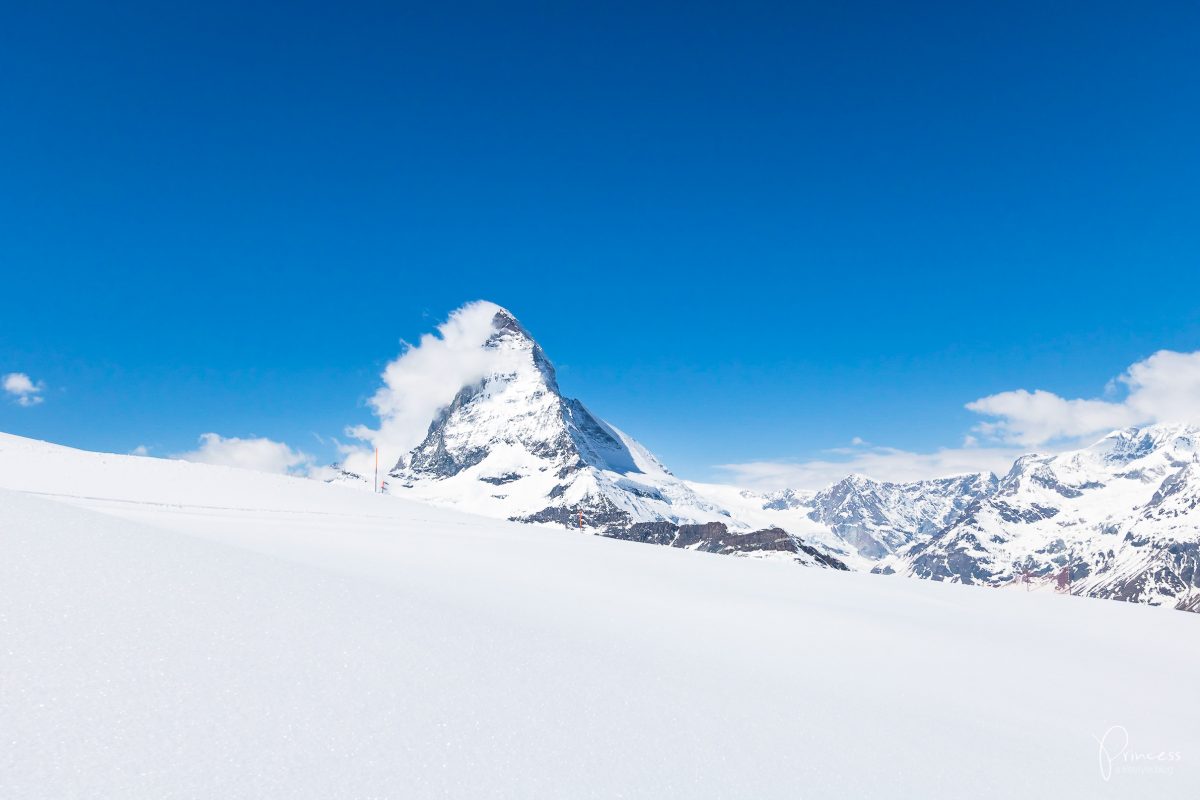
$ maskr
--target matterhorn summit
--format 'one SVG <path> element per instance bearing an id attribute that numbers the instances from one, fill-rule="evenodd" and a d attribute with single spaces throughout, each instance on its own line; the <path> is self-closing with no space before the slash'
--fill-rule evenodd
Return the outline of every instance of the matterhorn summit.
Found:
<path id="1" fill-rule="evenodd" d="M 480 347 L 489 366 L 482 378 L 462 388 L 433 421 L 424 440 L 399 460 L 389 475 L 389 490 L 435 503 L 519 521 L 553 523 L 595 531 L 624 528 L 636 522 L 705 523 L 728 518 L 727 512 L 699 496 L 632 438 L 592 414 L 580 401 L 562 396 L 553 365 L 533 337 L 509 311 L 495 306 L 490 333 Z"/>
<path id="2" fill-rule="evenodd" d="M 781 529 L 755 530 L 672 474 L 646 448 L 615 427 L 595 416 L 584 404 L 561 393 L 553 365 L 525 327 L 506 309 L 489 305 L 493 310 L 490 332 L 479 346 L 488 367 L 481 378 L 462 387 L 434 419 L 424 440 L 399 460 L 388 476 L 388 492 L 435 504 L 517 521 L 558 525 L 613 537 L 714 552 L 788 558 L 802 563 L 843 568 L 839 560 Z"/>

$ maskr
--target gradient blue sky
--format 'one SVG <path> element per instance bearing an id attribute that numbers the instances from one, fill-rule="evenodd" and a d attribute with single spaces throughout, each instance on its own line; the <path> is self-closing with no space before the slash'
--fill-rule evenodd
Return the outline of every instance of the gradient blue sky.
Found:
<path id="1" fill-rule="evenodd" d="M 627 4 L 171 4 L 12 4 L 4 11 L 0 69 L 0 373 L 22 372 L 44 385 L 38 405 L 0 402 L 0 430 L 96 449 L 167 454 L 192 448 L 201 432 L 274 438 L 326 460 L 346 425 L 372 422 L 365 404 L 385 363 L 463 302 L 484 297 L 512 309 L 558 364 L 562 388 L 643 441 L 681 475 L 718 478 L 717 464 L 821 458 L 854 439 L 919 452 L 957 446 L 980 419 L 963 404 L 1000 391 L 1041 388 L 1069 398 L 1101 396 L 1108 381 L 1158 350 L 1196 351 L 1200 335 L 1200 5 L 1189 3 Z"/>

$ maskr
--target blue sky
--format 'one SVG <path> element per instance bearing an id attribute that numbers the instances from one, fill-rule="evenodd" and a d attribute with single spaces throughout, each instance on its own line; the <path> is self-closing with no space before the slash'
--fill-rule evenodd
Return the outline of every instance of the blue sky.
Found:
<path id="1" fill-rule="evenodd" d="M 961 4 L 792 4 L 701 7 L 696 4 L 222 4 L 175 9 L 152 3 L 35 5 L 5 10 L 6 45 L 0 49 L 0 271 L 0 373 L 28 375 L 34 392 L 8 392 L 0 407 L 0 430 L 93 449 L 171 454 L 195 448 L 200 434 L 267 437 L 325 460 L 346 426 L 373 422 L 366 404 L 386 363 L 464 302 L 484 298 L 510 308 L 548 349 L 565 390 L 643 441 L 681 475 L 708 479 L 727 474 L 715 465 L 855 458 L 831 449 L 885 447 L 918 454 L 959 447 L 985 417 L 964 405 L 995 393 L 1041 389 L 1067 399 L 1105 397 L 1105 384 L 1162 349 L 1187 354 L 1200 348 L 1200 8 L 1193 3 Z M 1028 428 L 980 445 L 1034 447 Z"/>

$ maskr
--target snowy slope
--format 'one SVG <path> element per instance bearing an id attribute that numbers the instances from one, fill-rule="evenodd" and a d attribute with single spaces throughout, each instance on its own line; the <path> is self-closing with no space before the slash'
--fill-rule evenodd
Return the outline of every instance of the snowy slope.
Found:
<path id="1" fill-rule="evenodd" d="M 1193 616 L 1148 608 L 839 572 L 645 546 L 483 518 L 315 482 L 203 465 L 87 453 L 0 435 L 0 796 L 6 798 L 407 798 L 1010 797 L 1080 798 L 1186 796 L 1196 784 L 1200 734 L 1184 710 L 1199 707 Z M 1128 752 L 1181 753 L 1164 774 L 1118 758 L 1109 782 L 1100 777 L 1097 740 L 1116 724 L 1129 734 Z"/>
<path id="2" fill-rule="evenodd" d="M 954 524 L 891 560 L 886 567 L 912 576 L 996 585 L 1006 584 L 1027 573 L 1038 581 L 1053 577 L 1070 562 L 1072 589 L 1078 593 L 1155 604 L 1174 604 L 1199 586 L 1200 512 L 1200 429 L 1184 425 L 1159 425 L 1116 431 L 1089 448 L 1050 456 L 1024 455 L 991 493 L 962 514 Z"/>

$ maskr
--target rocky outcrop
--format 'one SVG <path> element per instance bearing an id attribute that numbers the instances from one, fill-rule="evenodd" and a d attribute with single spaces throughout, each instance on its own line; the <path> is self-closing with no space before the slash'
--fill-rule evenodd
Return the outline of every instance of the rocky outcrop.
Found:
<path id="1" fill-rule="evenodd" d="M 612 526 L 604 532 L 605 536 L 631 541 L 690 549 L 726 555 L 779 554 L 807 565 L 817 565 L 847 571 L 847 566 L 836 558 L 809 545 L 779 527 L 746 532 L 730 531 L 725 523 L 719 522 L 677 525 L 666 521 L 621 526 Z"/>

